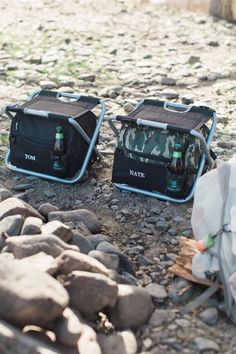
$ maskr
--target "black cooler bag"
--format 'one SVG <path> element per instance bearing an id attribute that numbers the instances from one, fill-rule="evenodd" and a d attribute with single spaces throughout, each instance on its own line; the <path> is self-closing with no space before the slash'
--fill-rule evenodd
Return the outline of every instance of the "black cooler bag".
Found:
<path id="1" fill-rule="evenodd" d="M 56 127 L 62 127 L 66 147 L 64 156 L 62 158 L 63 164 L 65 168 L 63 173 L 60 172 L 60 177 L 72 178 L 78 172 L 82 165 L 89 145 L 68 120 L 69 118 L 73 118 L 77 122 L 87 135 L 91 138 L 96 127 L 96 115 L 90 110 L 97 105 L 98 101 L 96 98 L 83 96 L 78 100 L 70 102 L 64 102 L 58 99 L 58 93 L 50 91 L 41 91 L 37 97 L 21 106 L 20 108 L 16 109 L 17 113 L 12 118 L 10 133 L 10 163 L 16 167 L 53 176 L 58 176 L 58 172 L 53 169 L 53 148 L 55 140 Z M 40 114 L 27 114 L 27 110 L 38 110 Z M 90 162 L 96 160 L 96 155 L 92 153 Z M 52 112 L 45 116 L 41 116 L 40 112 Z"/>

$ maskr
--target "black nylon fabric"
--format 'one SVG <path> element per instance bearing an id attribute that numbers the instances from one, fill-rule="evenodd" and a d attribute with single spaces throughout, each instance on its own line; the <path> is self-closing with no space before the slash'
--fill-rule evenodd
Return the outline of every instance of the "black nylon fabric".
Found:
<path id="1" fill-rule="evenodd" d="M 54 171 L 53 166 L 53 148 L 57 126 L 61 126 L 64 134 L 66 146 L 66 152 L 63 157 L 63 161 L 65 166 L 65 172 L 58 177 L 73 177 L 81 167 L 89 146 L 75 129 L 68 121 L 59 119 L 50 119 L 38 116 L 19 113 L 18 112 L 12 120 L 10 134 L 10 160 L 13 165 L 17 167 L 41 173 L 45 173 L 54 176 L 58 176 L 57 172 Z M 76 120 L 91 139 L 96 127 L 96 116 L 90 111 L 89 111 L 78 118 Z M 96 160 L 96 155 L 92 154 L 91 160 Z M 34 156 L 30 158 L 29 156 Z"/>
<path id="2" fill-rule="evenodd" d="M 57 98 L 57 92 L 51 91 L 42 91 L 41 93 L 30 101 L 25 103 L 20 107 L 24 108 L 33 109 L 43 111 L 53 112 L 55 114 L 59 114 L 74 118 L 79 117 L 93 109 L 97 104 L 99 100 L 94 98 L 88 99 L 90 98 L 83 97 L 79 100 L 75 101 L 67 101 L 65 102 Z"/>
<path id="3" fill-rule="evenodd" d="M 130 113 L 129 116 L 137 119 L 139 118 L 145 120 L 149 120 L 161 123 L 169 124 L 170 125 L 174 125 L 181 128 L 199 130 L 212 116 L 213 112 L 211 109 L 198 107 L 193 106 L 191 110 L 187 112 L 177 112 L 166 110 L 163 106 L 163 101 L 155 101 L 152 103 L 148 103 L 149 101 L 147 99 L 147 103 L 143 105 L 139 108 Z M 160 105 L 157 104 L 160 103 Z"/>

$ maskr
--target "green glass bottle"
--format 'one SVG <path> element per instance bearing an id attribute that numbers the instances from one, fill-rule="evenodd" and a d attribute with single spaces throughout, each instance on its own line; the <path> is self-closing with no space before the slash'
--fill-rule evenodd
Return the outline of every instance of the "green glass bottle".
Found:
<path id="1" fill-rule="evenodd" d="M 182 152 L 182 148 L 181 144 L 177 143 L 176 143 L 174 147 L 174 149 L 171 162 L 167 165 L 166 178 L 166 188 L 167 194 L 173 197 L 179 197 L 183 196 L 184 192 L 185 170 L 183 160 Z"/>
<path id="2" fill-rule="evenodd" d="M 62 158 L 65 153 L 65 142 L 63 130 L 61 126 L 60 126 L 56 128 L 55 140 L 53 148 L 53 168 L 56 172 L 60 172 L 64 170 L 63 161 L 62 163 Z"/>

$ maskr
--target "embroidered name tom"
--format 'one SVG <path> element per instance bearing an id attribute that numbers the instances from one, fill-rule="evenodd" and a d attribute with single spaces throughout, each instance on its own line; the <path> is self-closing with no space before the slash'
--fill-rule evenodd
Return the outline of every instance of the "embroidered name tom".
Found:
<path id="1" fill-rule="evenodd" d="M 28 160 L 36 161 L 36 156 L 34 155 L 25 154 L 25 159 Z"/>

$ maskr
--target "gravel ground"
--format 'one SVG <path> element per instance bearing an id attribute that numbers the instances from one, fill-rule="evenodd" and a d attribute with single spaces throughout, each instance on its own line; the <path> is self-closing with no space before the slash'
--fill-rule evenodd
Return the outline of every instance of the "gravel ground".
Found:
<path id="1" fill-rule="evenodd" d="M 2 107 L 8 103 L 21 103 L 34 91 L 40 88 L 54 89 L 95 95 L 104 98 L 108 109 L 107 116 L 112 113 L 127 114 L 142 97 L 170 98 L 174 101 L 208 105 L 216 110 L 218 117 L 218 124 L 212 145 L 219 158 L 228 159 L 236 152 L 234 111 L 236 107 L 236 54 L 236 25 L 198 14 L 167 12 L 145 1 L 131 0 L 127 1 L 61 0 L 14 1 L 10 2 L 2 0 L 0 6 L 0 103 Z M 179 307 L 204 289 L 168 274 L 168 267 L 172 264 L 178 249 L 179 235 L 192 236 L 190 220 L 192 202 L 180 206 L 136 195 L 118 191 L 110 182 L 112 162 L 111 153 L 116 145 L 113 134 L 106 121 L 101 129 L 100 150 L 105 152 L 103 161 L 91 170 L 88 180 L 81 184 L 68 186 L 12 173 L 6 170 L 3 161 L 6 152 L 9 122 L 3 114 L 1 118 L 0 145 L 1 173 L 0 178 L 3 185 L 13 190 L 27 191 L 30 203 L 36 207 L 47 201 L 65 210 L 81 207 L 93 210 L 102 221 L 104 234 L 109 235 L 115 244 L 134 260 L 136 265 L 136 276 L 142 286 L 158 283 L 160 287 L 156 289 L 157 311 L 152 323 L 137 331 L 140 353 L 159 354 L 180 352 L 185 353 L 236 353 L 235 328 L 217 309 L 218 299 L 214 299 L 192 314 L 184 315 L 179 311 Z"/>

